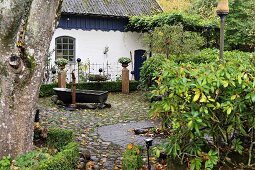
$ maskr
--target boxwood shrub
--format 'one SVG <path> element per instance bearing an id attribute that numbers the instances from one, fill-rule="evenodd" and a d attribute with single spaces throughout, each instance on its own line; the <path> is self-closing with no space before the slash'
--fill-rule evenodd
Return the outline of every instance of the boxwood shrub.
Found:
<path id="1" fill-rule="evenodd" d="M 29 152 L 29 153 L 17 157 L 14 165 L 19 168 L 23 170 L 69 170 L 74 169 L 78 166 L 77 165 L 79 157 L 79 151 L 78 144 L 72 141 L 74 140 L 72 131 L 68 130 L 61 129 L 55 128 L 51 128 L 48 133 L 47 140 L 46 138 L 46 143 L 49 149 L 53 149 L 53 148 L 58 150 L 59 151 L 55 154 L 50 153 L 48 149 L 47 148 L 43 148 Z"/>
<path id="2" fill-rule="evenodd" d="M 107 81 L 105 82 L 94 82 L 78 83 L 77 85 L 77 89 L 86 90 L 97 90 L 102 91 L 117 92 L 121 92 L 122 88 L 122 86 L 121 81 Z M 44 84 L 41 86 L 39 96 L 42 97 L 47 97 L 51 96 L 55 94 L 53 88 L 57 87 L 57 84 L 53 83 L 55 84 Z M 139 84 L 139 82 L 137 81 L 130 81 L 129 87 L 130 91 L 136 91 Z M 71 88 L 71 84 L 67 84 L 67 88 Z"/>
<path id="3" fill-rule="evenodd" d="M 50 128 L 47 136 L 47 146 L 52 148 L 56 148 L 56 149 L 60 150 L 69 143 L 73 141 L 74 140 L 74 136 L 72 131 L 70 130 L 65 130 L 58 128 Z"/>

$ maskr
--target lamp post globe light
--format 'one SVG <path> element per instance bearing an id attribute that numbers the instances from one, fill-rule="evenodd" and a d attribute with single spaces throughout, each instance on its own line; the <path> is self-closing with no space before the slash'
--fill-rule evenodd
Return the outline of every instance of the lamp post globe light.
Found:
<path id="1" fill-rule="evenodd" d="M 224 28 L 225 20 L 225 16 L 229 14 L 229 11 L 228 0 L 218 0 L 218 3 L 216 11 L 218 16 L 220 17 L 220 22 L 221 20 L 220 27 L 220 59 L 223 60 L 224 43 Z"/>
<path id="2" fill-rule="evenodd" d="M 78 83 L 79 81 L 80 72 L 79 74 L 80 71 L 80 67 L 79 69 L 81 60 L 80 58 L 76 58 L 78 59 L 76 60 L 78 64 Z"/>

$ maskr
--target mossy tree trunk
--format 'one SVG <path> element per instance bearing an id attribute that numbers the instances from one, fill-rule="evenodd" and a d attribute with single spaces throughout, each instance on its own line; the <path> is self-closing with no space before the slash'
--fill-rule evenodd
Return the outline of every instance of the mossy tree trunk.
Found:
<path id="1" fill-rule="evenodd" d="M 0 0 L 0 160 L 2 156 L 9 155 L 13 157 L 28 152 L 33 148 L 33 123 L 39 90 L 44 72 L 47 56 L 46 56 L 60 11 L 62 0 Z"/>

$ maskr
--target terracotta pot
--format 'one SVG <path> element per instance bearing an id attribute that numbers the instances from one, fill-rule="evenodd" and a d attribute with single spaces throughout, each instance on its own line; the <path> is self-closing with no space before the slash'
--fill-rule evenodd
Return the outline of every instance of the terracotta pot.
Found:
<path id="1" fill-rule="evenodd" d="M 128 63 L 122 63 L 122 67 L 128 67 Z"/>
<path id="2" fill-rule="evenodd" d="M 65 65 L 59 65 L 60 70 L 64 70 L 65 69 Z"/>

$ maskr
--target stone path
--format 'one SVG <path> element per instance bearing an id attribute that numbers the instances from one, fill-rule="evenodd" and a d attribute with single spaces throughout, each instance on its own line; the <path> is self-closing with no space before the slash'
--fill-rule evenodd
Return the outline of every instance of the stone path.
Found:
<path id="1" fill-rule="evenodd" d="M 76 139 L 80 144 L 81 149 L 90 151 L 91 157 L 96 164 L 94 169 L 101 170 L 105 169 L 112 170 L 121 165 L 122 154 L 126 144 L 130 142 L 135 142 L 142 144 L 144 139 L 143 137 L 135 136 L 130 132 L 127 131 L 132 128 L 139 128 L 151 126 L 155 126 L 148 117 L 149 104 L 142 92 L 135 92 L 128 95 L 126 95 L 119 93 L 114 93 L 110 94 L 107 103 L 110 103 L 113 107 L 100 110 L 87 110 L 67 111 L 62 108 L 58 108 L 51 102 L 50 98 L 46 98 L 40 99 L 41 120 L 43 125 L 53 127 L 58 127 L 68 129 L 72 129 L 76 135 Z"/>
<path id="2" fill-rule="evenodd" d="M 152 127 L 156 127 L 157 125 L 155 122 L 151 121 L 138 121 L 140 122 L 121 123 L 107 126 L 99 127 L 97 131 L 101 139 L 105 141 L 109 141 L 120 146 L 123 149 L 125 149 L 127 145 L 127 144 L 131 143 L 138 144 L 142 146 L 145 146 L 145 139 L 150 138 L 145 136 L 139 135 L 135 135 L 133 131 L 131 130 L 135 129 L 148 128 Z M 161 139 L 154 139 L 153 143 L 159 143 L 159 140 Z"/>

